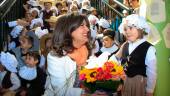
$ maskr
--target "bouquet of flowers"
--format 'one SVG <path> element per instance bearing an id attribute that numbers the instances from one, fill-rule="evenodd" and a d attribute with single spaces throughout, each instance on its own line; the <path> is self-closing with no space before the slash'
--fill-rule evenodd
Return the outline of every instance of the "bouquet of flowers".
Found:
<path id="1" fill-rule="evenodd" d="M 114 60 L 112 59 L 108 60 L 108 53 L 103 53 L 103 54 L 98 57 L 99 58 L 92 59 L 89 61 L 87 66 L 86 66 L 81 70 L 80 71 L 80 75 L 79 77 L 81 81 L 82 81 L 84 86 L 89 89 L 91 93 L 92 93 L 97 90 L 104 90 L 104 91 L 113 93 L 116 92 L 118 87 L 121 82 L 121 80 L 125 78 L 125 74 L 123 68 L 116 60 L 115 58 Z"/>

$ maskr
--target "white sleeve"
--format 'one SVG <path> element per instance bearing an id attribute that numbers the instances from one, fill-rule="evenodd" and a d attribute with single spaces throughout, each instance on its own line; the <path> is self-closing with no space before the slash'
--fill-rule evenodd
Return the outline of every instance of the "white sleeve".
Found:
<path id="1" fill-rule="evenodd" d="M 43 12 L 41 12 L 39 17 L 43 19 Z"/>
<path id="2" fill-rule="evenodd" d="M 42 68 L 44 67 L 46 62 L 46 58 L 42 55 L 40 57 L 40 62 L 39 67 Z"/>
<path id="3" fill-rule="evenodd" d="M 8 89 L 13 91 L 16 90 L 21 86 L 21 83 L 18 77 L 15 73 L 11 73 L 10 79 L 12 84 L 12 86 Z"/>
<path id="4" fill-rule="evenodd" d="M 80 88 L 76 89 L 69 85 L 69 87 L 67 87 L 66 82 L 67 81 L 68 81 L 67 77 L 68 77 L 67 75 L 72 72 L 69 70 L 75 70 L 73 69 L 77 67 L 75 65 L 73 68 L 72 63 L 73 62 L 68 62 L 70 61 L 65 59 L 69 59 L 64 57 L 58 58 L 60 57 L 53 56 L 49 53 L 47 57 L 47 63 L 48 65 L 47 70 L 50 75 L 51 82 L 52 86 L 56 92 L 58 96 L 64 96 L 62 95 L 69 96 L 78 96 L 80 95 L 81 91 L 81 89 Z M 73 94 L 75 93 L 80 94 L 78 95 L 70 95 Z M 67 63 L 65 62 L 66 60 L 67 62 Z M 66 92 L 67 89 L 67 94 Z"/>
<path id="5" fill-rule="evenodd" d="M 156 63 L 157 65 L 156 53 L 156 49 L 152 46 L 150 47 L 149 48 L 147 52 L 145 60 L 145 64 L 147 65 L 146 69 L 147 81 L 146 92 L 151 93 L 155 92 L 154 91 L 155 86 L 156 86 L 157 72 L 157 67 Z"/>
<path id="6" fill-rule="evenodd" d="M 51 83 L 54 88 L 54 89 L 58 89 L 55 91 L 61 92 L 60 90 L 60 88 L 61 90 L 64 85 L 64 83 L 66 80 L 64 69 L 64 66 L 62 66 L 64 62 L 62 61 L 63 60 L 57 57 L 55 57 L 50 54 L 48 54 L 47 58 L 47 62 L 48 66 L 47 64 L 47 70 L 50 75 Z"/>

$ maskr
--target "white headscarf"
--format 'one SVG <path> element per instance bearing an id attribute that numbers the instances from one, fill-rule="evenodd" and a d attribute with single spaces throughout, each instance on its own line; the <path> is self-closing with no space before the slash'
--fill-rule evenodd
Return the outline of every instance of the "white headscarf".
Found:
<path id="1" fill-rule="evenodd" d="M 31 14 L 33 11 L 36 11 L 39 17 L 40 13 L 40 10 L 37 8 L 31 8 L 30 11 Z"/>

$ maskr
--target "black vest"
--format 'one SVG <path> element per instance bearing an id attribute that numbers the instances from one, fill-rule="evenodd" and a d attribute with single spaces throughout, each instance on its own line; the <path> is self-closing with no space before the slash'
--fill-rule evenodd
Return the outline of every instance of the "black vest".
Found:
<path id="1" fill-rule="evenodd" d="M 48 12 L 44 10 L 42 11 L 43 13 L 43 21 L 44 27 L 43 28 L 50 30 L 50 26 L 48 22 L 44 20 L 49 19 L 50 19 L 51 16 L 53 16 L 53 11 L 51 10 Z"/>
<path id="2" fill-rule="evenodd" d="M 149 47 L 152 46 L 149 42 L 146 41 L 144 42 L 135 48 L 131 54 L 128 53 L 128 51 L 129 43 L 126 43 L 123 48 L 122 57 L 122 63 L 125 67 L 125 72 L 128 77 L 133 77 L 137 75 L 141 75 L 146 77 L 146 68 L 147 66 L 145 64 L 145 60 L 146 54 L 148 50 Z"/>
<path id="3" fill-rule="evenodd" d="M 21 87 L 25 88 L 29 91 L 27 93 L 28 95 L 29 96 L 41 96 L 44 92 L 45 89 L 44 88 L 46 80 L 46 74 L 41 68 L 37 67 L 37 77 L 35 79 L 31 80 L 26 80 L 19 76 L 19 77 L 21 81 Z M 27 87 L 27 85 L 28 84 L 31 86 Z"/>
<path id="4" fill-rule="evenodd" d="M 53 16 L 53 11 L 50 10 L 48 13 L 46 10 L 41 11 L 43 12 L 43 20 L 48 19 L 50 19 L 51 16 Z"/>
<path id="5" fill-rule="evenodd" d="M 12 85 L 10 78 L 11 74 L 11 72 L 7 71 L 7 72 L 4 77 L 2 81 L 2 87 L 8 89 L 6 88 L 10 88 Z"/>

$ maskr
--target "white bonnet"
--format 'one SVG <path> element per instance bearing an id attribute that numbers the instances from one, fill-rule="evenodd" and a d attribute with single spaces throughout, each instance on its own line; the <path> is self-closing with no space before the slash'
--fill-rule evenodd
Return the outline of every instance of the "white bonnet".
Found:
<path id="1" fill-rule="evenodd" d="M 35 7 L 36 6 L 40 6 L 38 2 L 34 0 L 31 0 L 27 1 L 27 4 L 31 4 L 30 5 Z"/>
<path id="2" fill-rule="evenodd" d="M 96 23 L 100 20 L 94 15 L 90 15 L 89 14 L 88 19 L 91 25 L 92 24 L 98 24 Z"/>
<path id="3" fill-rule="evenodd" d="M 125 23 L 126 21 L 127 26 L 134 26 L 139 29 L 141 29 L 147 33 L 151 32 L 150 31 L 150 28 L 145 19 L 145 18 L 142 17 L 136 14 L 132 14 L 130 15 L 125 18 Z"/>
<path id="4" fill-rule="evenodd" d="M 92 6 L 91 5 L 89 0 L 83 0 L 82 3 L 82 8 L 86 2 L 87 4 L 88 2 L 88 6 Z"/>
<path id="5" fill-rule="evenodd" d="M 38 13 L 38 17 L 40 14 L 40 12 L 38 8 L 31 8 L 30 11 L 31 14 L 34 10 L 35 11 Z"/>
<path id="6" fill-rule="evenodd" d="M 12 72 L 17 72 L 17 68 L 16 70 L 18 63 L 18 62 L 14 55 L 10 54 L 9 52 L 5 53 L 6 52 L 1 52 L 0 57 L 1 64 L 9 71 Z"/>
<path id="7" fill-rule="evenodd" d="M 30 68 L 32 67 L 24 66 L 20 68 L 19 72 L 19 76 L 24 79 L 27 80 L 32 80 L 36 78 L 37 76 L 37 72 L 36 67 Z"/>
<path id="8" fill-rule="evenodd" d="M 37 19 L 33 19 L 31 22 L 30 28 L 31 30 L 34 26 L 35 25 L 39 23 L 40 23 L 42 27 L 43 25 L 43 20 L 40 18 L 35 18 Z"/>
<path id="9" fill-rule="evenodd" d="M 122 13 L 124 13 L 124 14 L 129 12 L 127 10 L 123 10 Z"/>
<path id="10" fill-rule="evenodd" d="M 24 27 L 19 25 L 18 25 L 14 27 L 11 32 L 10 35 L 14 38 L 18 37 L 20 33 Z"/>
<path id="11" fill-rule="evenodd" d="M 100 26 L 104 28 L 110 28 L 110 26 L 109 22 L 105 19 L 101 18 L 98 22 L 99 26 Z"/>

